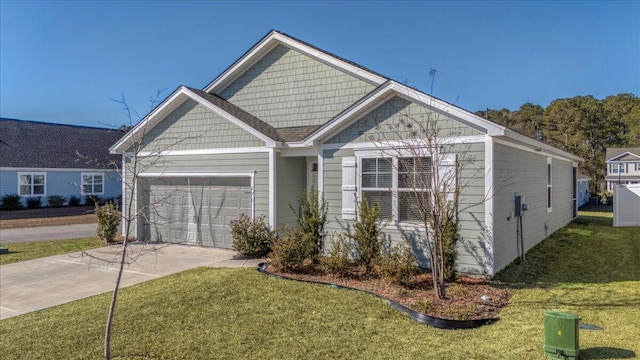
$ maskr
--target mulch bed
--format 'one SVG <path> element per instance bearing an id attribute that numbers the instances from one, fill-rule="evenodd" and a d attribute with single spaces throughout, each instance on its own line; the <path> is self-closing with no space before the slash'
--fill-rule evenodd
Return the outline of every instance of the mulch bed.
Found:
<path id="1" fill-rule="evenodd" d="M 472 320 L 497 317 L 501 309 L 509 303 L 511 296 L 510 289 L 492 287 L 487 280 L 479 278 L 459 276 L 455 282 L 448 283 L 446 287 L 447 299 L 437 299 L 434 294 L 433 284 L 430 273 L 425 271 L 415 276 L 408 286 L 402 286 L 377 277 L 365 274 L 363 268 L 353 268 L 347 276 L 339 276 L 323 273 L 320 269 L 309 267 L 302 273 L 287 273 L 278 271 L 269 265 L 267 271 L 280 275 L 300 280 L 334 284 L 371 292 L 389 299 L 417 311 L 428 315 L 446 319 L 459 320 Z"/>
<path id="2" fill-rule="evenodd" d="M 11 211 L 6 211 L 4 210 L 0 211 L 0 220 L 19 219 L 46 218 L 58 217 L 73 216 L 92 214 L 96 211 L 93 206 L 78 206 L 76 207 L 68 206 L 56 208 L 48 207 L 37 209 L 26 209 Z"/>

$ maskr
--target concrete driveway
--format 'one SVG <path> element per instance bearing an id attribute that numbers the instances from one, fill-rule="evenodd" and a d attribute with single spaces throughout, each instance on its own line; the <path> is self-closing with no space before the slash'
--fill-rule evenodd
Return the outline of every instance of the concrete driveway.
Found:
<path id="1" fill-rule="evenodd" d="M 96 237 L 97 224 L 95 222 L 91 224 L 82 224 L 55 226 L 33 227 L 27 228 L 5 229 L 0 229 L 0 243 L 4 244 L 28 242 L 51 240 L 59 240 L 92 237 Z"/>
<path id="2" fill-rule="evenodd" d="M 90 250 L 91 257 L 76 253 L 61 255 L 0 266 L 0 320 L 114 290 L 118 265 L 111 262 L 116 260 L 121 250 L 121 245 Z M 130 245 L 130 254 L 137 256 L 137 260 L 125 268 L 120 287 L 125 287 L 178 272 L 201 266 L 220 267 L 254 267 L 264 260 L 256 259 L 234 259 L 235 252 L 226 250 L 177 245 L 136 245 Z"/>

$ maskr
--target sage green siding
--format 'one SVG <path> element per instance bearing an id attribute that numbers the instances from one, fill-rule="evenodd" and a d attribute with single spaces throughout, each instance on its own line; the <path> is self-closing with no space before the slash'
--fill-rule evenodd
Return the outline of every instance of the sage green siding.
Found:
<path id="1" fill-rule="evenodd" d="M 321 125 L 374 89 L 373 85 L 347 74 L 342 71 L 282 45 L 278 45 L 218 94 L 224 98 L 274 127 L 283 127 Z"/>
<path id="2" fill-rule="evenodd" d="M 255 172 L 254 202 L 256 217 L 264 213 L 268 219 L 269 203 L 269 164 L 268 153 L 205 155 L 165 156 L 139 159 L 139 169 L 144 169 L 141 173 L 162 173 L 166 175 L 170 173 L 186 173 L 190 172 L 201 173 L 205 172 L 226 173 L 248 173 Z M 139 179 L 136 191 L 137 195 L 135 208 L 142 203 L 142 198 L 145 188 L 143 179 Z M 129 185 L 133 182 L 131 166 L 126 172 L 126 177 Z M 135 230 L 131 232 L 142 239 L 147 235 L 138 233 Z M 126 201 L 130 195 L 130 190 L 122 197 Z"/>
<path id="3" fill-rule="evenodd" d="M 490 267 L 491 257 L 490 250 L 487 246 L 487 237 L 484 230 L 484 189 L 485 185 L 484 152 L 484 143 L 479 143 L 453 146 L 449 152 L 456 154 L 461 166 L 459 183 L 462 187 L 459 199 L 460 208 L 465 210 L 460 215 L 461 235 L 463 239 L 458 245 L 458 255 L 457 267 L 459 271 L 470 273 L 487 273 Z M 324 157 L 324 197 L 329 203 L 327 231 L 330 237 L 346 228 L 351 228 L 353 223 L 342 219 L 342 158 L 346 156 L 355 156 L 355 152 L 349 148 L 339 150 L 324 150 Z M 403 238 L 398 226 L 390 223 L 383 230 L 393 243 L 401 242 Z M 413 243 L 413 249 L 423 267 L 428 267 L 427 249 L 421 243 Z M 413 231 L 407 228 L 407 233 Z"/>
<path id="4" fill-rule="evenodd" d="M 480 132 L 445 115 L 428 109 L 398 96 L 395 96 L 374 109 L 330 139 L 325 143 L 342 143 L 376 141 L 389 141 L 415 138 L 429 132 L 425 131 L 427 123 L 438 130 L 439 136 L 462 136 L 481 135 Z"/>
<path id="5" fill-rule="evenodd" d="M 515 208 L 515 194 L 524 196 L 529 210 L 524 213 L 523 219 L 524 241 L 524 249 L 528 250 L 553 233 L 567 224 L 572 220 L 572 201 L 573 197 L 572 174 L 572 166 L 571 162 L 556 159 L 552 160 L 552 211 L 547 213 L 547 155 L 522 150 L 502 144 L 494 143 L 494 187 L 496 193 L 494 197 L 494 270 L 497 271 L 518 257 L 516 237 L 517 225 L 517 219 L 513 215 Z"/>
<path id="6" fill-rule="evenodd" d="M 306 188 L 306 157 L 282 157 L 278 155 L 276 159 L 276 213 L 277 225 L 287 224 L 295 226 L 297 218 L 290 206 L 297 210 L 298 208 L 297 202 L 300 195 Z"/>
<path id="7" fill-rule="evenodd" d="M 233 123 L 221 117 L 206 107 L 191 99 L 187 100 L 152 128 L 144 134 L 142 151 L 188 150 L 222 148 L 265 146 L 264 142 Z"/>

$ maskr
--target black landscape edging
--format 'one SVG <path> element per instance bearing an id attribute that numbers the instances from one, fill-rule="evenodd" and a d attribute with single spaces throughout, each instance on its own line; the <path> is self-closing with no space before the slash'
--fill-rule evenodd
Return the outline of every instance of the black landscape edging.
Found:
<path id="1" fill-rule="evenodd" d="M 280 275 L 267 271 L 268 263 L 260 263 L 257 269 L 260 273 L 277 278 L 325 285 L 337 288 L 364 292 L 385 300 L 390 304 L 392 308 L 400 312 L 406 313 L 414 320 L 420 323 L 433 326 L 442 329 L 472 329 L 498 321 L 498 318 L 490 318 L 471 320 L 456 320 L 440 318 L 424 314 L 409 308 L 385 297 L 373 292 L 348 287 L 336 284 L 309 280 L 302 280 Z"/>

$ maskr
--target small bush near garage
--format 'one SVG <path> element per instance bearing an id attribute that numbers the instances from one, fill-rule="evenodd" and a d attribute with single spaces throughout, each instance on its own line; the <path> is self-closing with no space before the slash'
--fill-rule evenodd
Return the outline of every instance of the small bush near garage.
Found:
<path id="1" fill-rule="evenodd" d="M 275 232 L 271 230 L 265 222 L 265 216 L 264 214 L 253 220 L 245 214 L 241 214 L 239 219 L 230 221 L 232 237 L 233 238 L 232 249 L 243 255 L 250 256 L 265 256 L 271 252 L 271 246 L 276 236 Z"/>
<path id="2" fill-rule="evenodd" d="M 326 273 L 340 276 L 344 276 L 348 274 L 353 264 L 352 256 L 353 250 L 353 246 L 347 234 L 341 233 L 331 239 L 329 251 L 325 249 L 325 254 L 319 257 L 319 264 L 321 269 Z"/>
<path id="3" fill-rule="evenodd" d="M 353 224 L 354 232 L 352 237 L 356 244 L 356 256 L 360 263 L 365 266 L 367 272 L 372 272 L 375 264 L 380 255 L 383 248 L 384 234 L 381 230 L 380 208 L 378 203 L 371 207 L 364 196 L 358 208 L 359 217 L 358 221 Z"/>
<path id="4" fill-rule="evenodd" d="M 49 195 L 47 200 L 50 207 L 60 207 L 64 206 L 65 199 L 63 196 L 57 195 L 51 195 L 50 197 Z"/>
<path id="5" fill-rule="evenodd" d="M 79 206 L 81 202 L 81 198 L 80 197 L 75 195 L 71 195 L 69 199 L 69 201 L 68 205 L 71 206 Z"/>
<path id="6" fill-rule="evenodd" d="M 321 199 L 317 191 L 313 191 L 309 192 L 303 191 L 298 200 L 298 205 L 299 209 L 297 210 L 290 206 L 291 209 L 297 217 L 297 231 L 312 242 L 313 246 L 312 253 L 313 260 L 321 253 L 325 234 L 324 227 L 327 221 L 328 202 Z"/>
<path id="7" fill-rule="evenodd" d="M 313 264 L 316 256 L 317 247 L 316 238 L 311 234 L 301 231 L 300 228 L 293 228 L 287 225 L 283 225 L 279 231 L 279 238 L 272 244 L 272 251 L 269 256 L 270 263 L 276 270 L 283 271 L 300 272 L 308 266 Z"/>
<path id="8" fill-rule="evenodd" d="M 41 201 L 41 197 L 30 197 L 26 199 L 27 204 L 27 208 L 32 209 L 37 209 L 41 208 L 42 204 Z"/>
<path id="9" fill-rule="evenodd" d="M 16 194 L 7 194 L 2 197 L 2 205 L 0 208 L 3 210 L 19 210 L 23 208 L 20 195 Z"/>
<path id="10" fill-rule="evenodd" d="M 112 203 L 108 203 L 102 206 L 95 205 L 95 213 L 98 219 L 97 236 L 106 244 L 114 242 L 116 238 L 121 219 L 121 214 L 118 208 L 118 206 Z"/>

